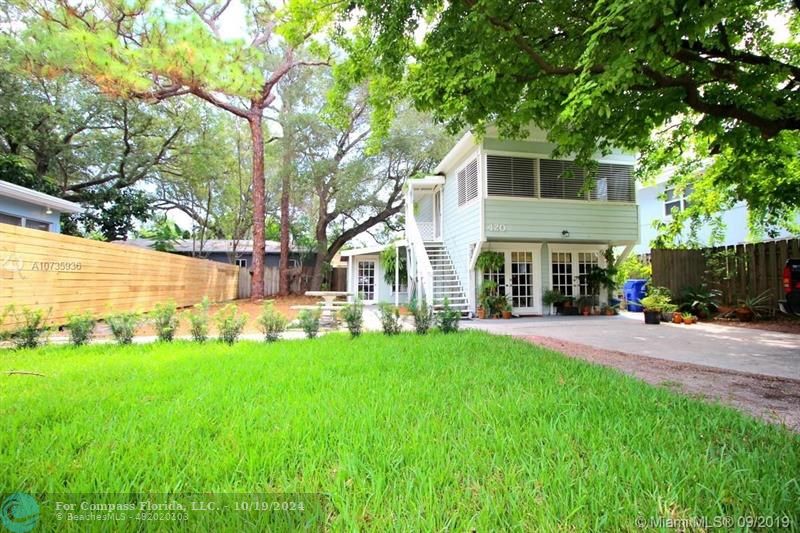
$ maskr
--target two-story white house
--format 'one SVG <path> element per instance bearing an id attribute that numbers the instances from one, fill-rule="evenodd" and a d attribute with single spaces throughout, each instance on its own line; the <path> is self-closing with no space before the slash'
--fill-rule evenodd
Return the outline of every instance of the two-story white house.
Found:
<path id="1" fill-rule="evenodd" d="M 617 153 L 598 158 L 599 170 L 592 190 L 584 190 L 584 171 L 571 161 L 551 158 L 554 146 L 546 142 L 544 132 L 533 130 L 527 140 L 503 140 L 490 130 L 481 140 L 469 133 L 463 136 L 438 165 L 434 175 L 408 181 L 406 204 L 405 249 L 408 259 L 408 292 L 438 306 L 446 298 L 465 313 L 475 313 L 477 304 L 477 292 L 483 277 L 495 279 L 517 315 L 543 314 L 542 294 L 552 288 L 575 298 L 587 295 L 587 288 L 581 277 L 595 265 L 603 265 L 603 251 L 610 246 L 631 250 L 639 239 L 639 221 L 633 176 L 634 154 Z M 348 291 L 391 302 L 395 297 L 393 287 L 372 288 L 384 278 L 373 249 L 365 249 L 363 255 L 356 249 L 348 253 Z M 497 272 L 479 273 L 475 267 L 478 256 L 485 251 L 501 252 L 505 259 L 504 268 Z"/>

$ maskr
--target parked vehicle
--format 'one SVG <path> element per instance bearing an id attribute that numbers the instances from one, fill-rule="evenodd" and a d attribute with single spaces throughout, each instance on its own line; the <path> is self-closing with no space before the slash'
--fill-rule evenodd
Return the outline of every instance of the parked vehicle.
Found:
<path id="1" fill-rule="evenodd" d="M 779 302 L 780 310 L 786 313 L 791 313 L 800 316 L 800 258 L 788 259 L 784 267 L 782 276 L 784 295 L 785 299 Z"/>

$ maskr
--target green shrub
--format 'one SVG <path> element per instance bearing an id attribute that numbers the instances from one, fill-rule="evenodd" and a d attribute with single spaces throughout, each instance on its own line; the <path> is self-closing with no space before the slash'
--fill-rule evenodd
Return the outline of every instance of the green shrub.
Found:
<path id="1" fill-rule="evenodd" d="M 317 336 L 320 326 L 321 310 L 317 309 L 312 310 L 306 309 L 300 312 L 298 319 L 300 325 L 307 337 L 307 338 L 312 339 Z"/>
<path id="2" fill-rule="evenodd" d="M 171 342 L 179 325 L 179 318 L 177 315 L 177 308 L 174 300 L 166 303 L 156 305 L 154 309 L 150 314 L 159 340 L 166 342 Z"/>
<path id="3" fill-rule="evenodd" d="M 13 316 L 14 306 L 12 305 L 7 305 L 0 313 L 0 342 L 11 338 L 12 330 L 7 327 L 6 324 L 9 316 Z"/>
<path id="4" fill-rule="evenodd" d="M 458 331 L 461 315 L 459 311 L 450 307 L 449 300 L 445 297 L 442 308 L 436 315 L 436 321 L 439 328 L 443 333 L 449 333 Z"/>
<path id="5" fill-rule="evenodd" d="M 343 308 L 340 312 L 340 316 L 344 320 L 351 335 L 351 338 L 355 338 L 361 335 L 363 324 L 363 304 L 360 298 L 357 297 L 354 301 Z"/>
<path id="6" fill-rule="evenodd" d="M 228 304 L 218 312 L 215 318 L 218 330 L 219 340 L 224 342 L 230 345 L 234 344 L 242 332 L 247 321 L 247 317 L 238 313 L 238 310 L 235 304 Z"/>
<path id="7" fill-rule="evenodd" d="M 208 333 L 209 311 L 210 303 L 207 297 L 204 297 L 202 301 L 193 307 L 193 311 L 190 311 L 187 315 L 190 325 L 190 332 L 194 341 L 201 343 L 205 342 L 208 337 Z"/>
<path id="8" fill-rule="evenodd" d="M 67 321 L 66 328 L 69 332 L 71 343 L 76 346 L 80 346 L 86 344 L 91 341 L 96 321 L 91 312 L 84 312 L 86 313 L 70 314 L 66 316 Z"/>
<path id="9" fill-rule="evenodd" d="M 41 309 L 33 309 L 22 306 L 17 313 L 14 307 L 10 312 L 13 314 L 16 325 L 11 331 L 10 336 L 12 340 L 17 348 L 34 348 L 43 343 L 42 336 L 46 334 L 50 329 L 45 325 L 50 314 Z"/>
<path id="10" fill-rule="evenodd" d="M 400 315 L 399 308 L 385 302 L 378 305 L 378 306 L 382 328 L 385 335 L 395 335 L 401 332 Z"/>
<path id="11" fill-rule="evenodd" d="M 409 310 L 411 311 L 414 321 L 414 325 L 416 333 L 422 335 L 426 334 L 432 325 L 434 317 L 432 308 L 429 307 L 424 299 L 419 303 L 414 299 L 412 299 L 409 304 Z"/>
<path id="12" fill-rule="evenodd" d="M 265 301 L 261 314 L 258 319 L 258 321 L 261 331 L 264 333 L 266 341 L 271 342 L 278 340 L 280 336 L 286 329 L 288 322 L 286 318 L 275 309 L 273 301 Z"/>
<path id="13" fill-rule="evenodd" d="M 123 312 L 119 313 L 114 313 L 107 315 L 105 319 L 111 330 L 112 334 L 117 342 L 122 345 L 130 344 L 141 321 L 141 315 L 136 312 Z"/>
<path id="14" fill-rule="evenodd" d="M 651 265 L 643 263 L 637 255 L 629 255 L 619 266 L 614 276 L 616 286 L 620 287 L 624 285 L 625 281 L 632 279 L 650 279 L 652 275 L 652 269 Z"/>

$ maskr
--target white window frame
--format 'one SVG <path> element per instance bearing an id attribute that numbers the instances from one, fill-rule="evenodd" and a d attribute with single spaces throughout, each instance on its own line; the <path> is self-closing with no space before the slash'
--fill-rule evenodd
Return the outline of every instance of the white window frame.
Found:
<path id="1" fill-rule="evenodd" d="M 247 268 L 247 262 L 246 258 L 236 258 L 234 261 L 236 266 L 240 267 L 241 268 Z"/>
<path id="2" fill-rule="evenodd" d="M 689 197 L 693 191 L 691 185 L 687 185 L 682 191 L 680 196 L 675 195 L 676 186 L 672 185 L 665 186 L 663 203 L 664 211 L 664 216 L 668 217 L 672 217 L 672 208 L 677 207 L 679 212 L 685 211 L 689 204 Z M 672 199 L 666 199 L 670 193 L 673 195 Z M 667 205 L 671 205 L 674 206 L 667 209 Z"/>
<path id="3" fill-rule="evenodd" d="M 17 227 L 21 227 L 29 229 L 35 229 L 41 231 L 52 232 L 53 224 L 52 222 L 36 218 L 19 215 L 14 214 L 2 211 L 0 214 L 17 219 L 19 219 L 20 223 Z M 45 225 L 47 229 L 36 228 L 32 228 L 28 226 L 28 221 L 34 222 L 40 224 Z"/>

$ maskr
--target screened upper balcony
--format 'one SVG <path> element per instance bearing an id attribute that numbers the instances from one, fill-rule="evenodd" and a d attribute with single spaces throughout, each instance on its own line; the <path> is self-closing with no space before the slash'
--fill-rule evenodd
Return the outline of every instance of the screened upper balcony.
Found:
<path id="1" fill-rule="evenodd" d="M 632 165 L 605 163 L 600 163 L 591 175 L 572 161 L 555 160 L 543 158 L 496 155 L 486 155 L 487 196 L 492 197 L 508 197 L 538 199 L 578 200 L 635 203 L 635 188 Z M 591 188 L 585 188 L 584 184 L 588 177 L 591 182 Z"/>

